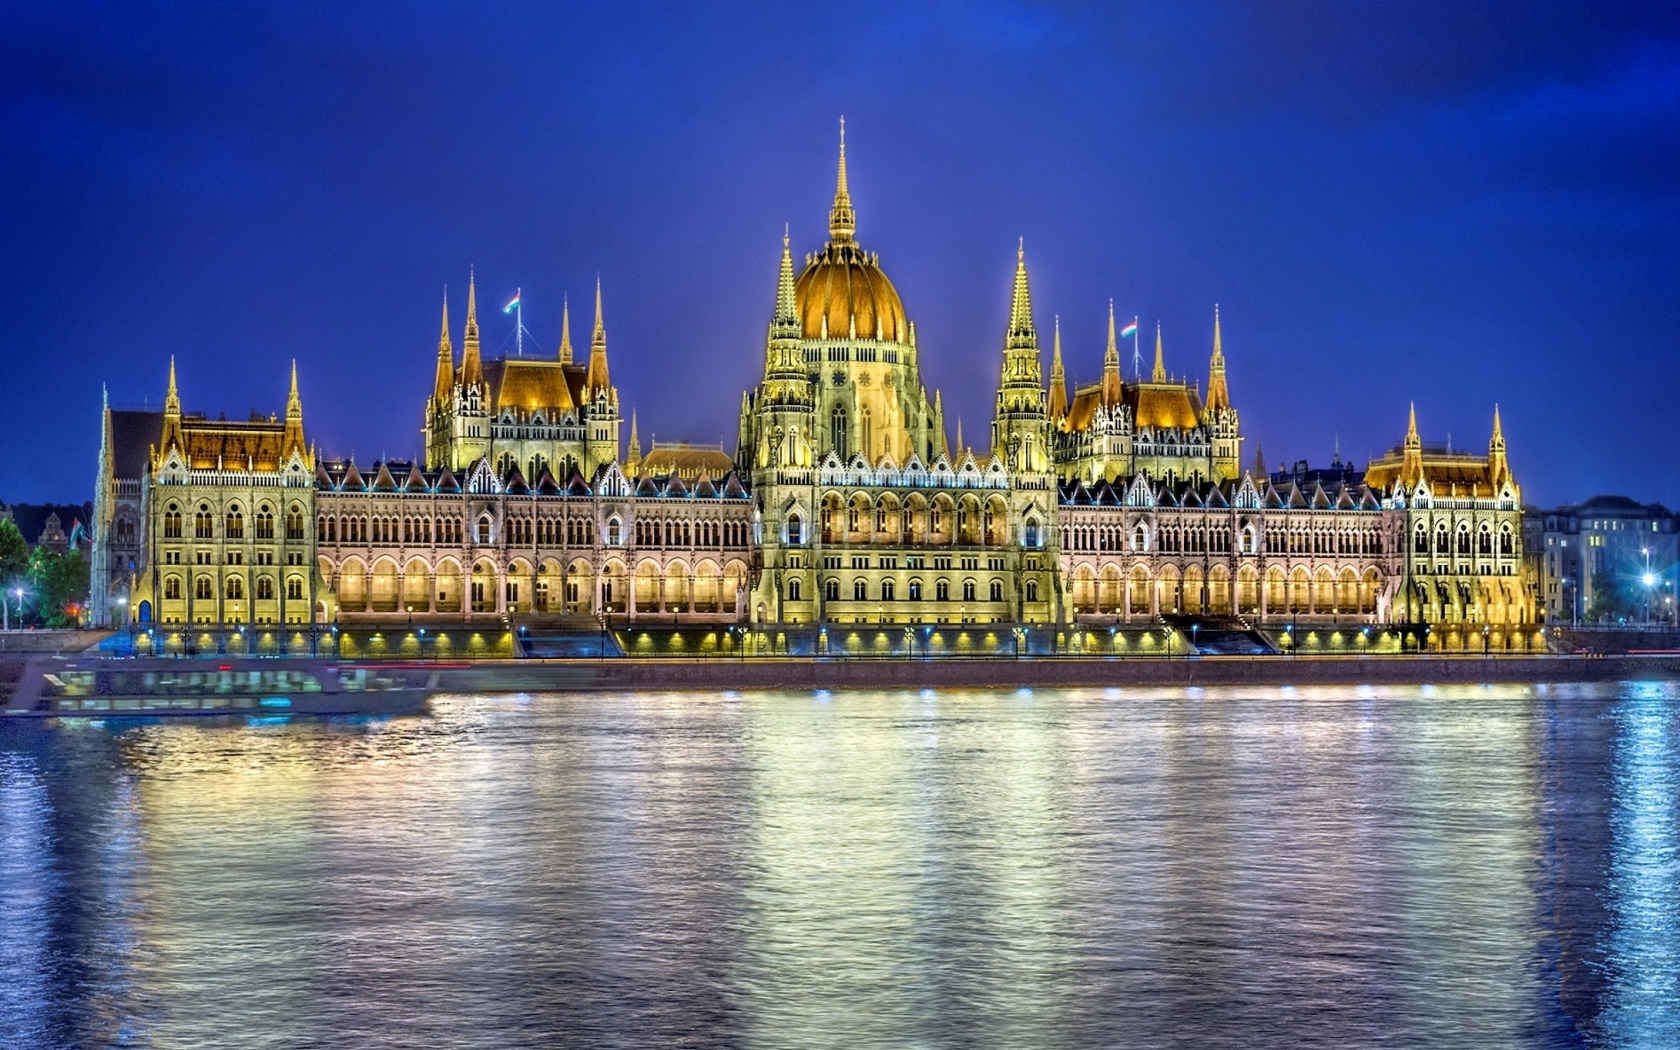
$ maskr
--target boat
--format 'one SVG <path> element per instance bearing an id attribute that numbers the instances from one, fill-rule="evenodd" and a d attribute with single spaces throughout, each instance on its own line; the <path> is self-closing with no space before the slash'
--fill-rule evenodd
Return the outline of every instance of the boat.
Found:
<path id="1" fill-rule="evenodd" d="M 308 716 L 425 714 L 440 673 L 452 665 L 417 663 L 366 663 L 309 658 L 241 658 L 213 660 L 166 658 L 112 659 L 35 657 L 26 660 L 0 714 L 3 719 L 162 717 L 250 715 L 267 716 L 293 715 Z"/>

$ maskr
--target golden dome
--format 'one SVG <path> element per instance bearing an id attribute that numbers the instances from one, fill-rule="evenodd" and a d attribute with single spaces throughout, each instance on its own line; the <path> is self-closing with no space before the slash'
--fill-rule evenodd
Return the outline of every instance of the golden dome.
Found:
<path id="1" fill-rule="evenodd" d="M 804 339 L 849 338 L 854 329 L 858 338 L 876 339 L 878 321 L 880 339 L 908 343 L 908 326 L 902 300 L 874 258 L 849 240 L 829 243 L 815 256 L 796 280 L 795 295 Z"/>

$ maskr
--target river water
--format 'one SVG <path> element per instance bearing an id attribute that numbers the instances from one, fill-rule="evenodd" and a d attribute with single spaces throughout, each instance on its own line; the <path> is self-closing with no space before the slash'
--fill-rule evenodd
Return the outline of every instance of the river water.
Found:
<path id="1" fill-rule="evenodd" d="M 1122 1047 L 1680 1047 L 1680 685 L 1625 686 L 479 696 L 441 698 L 431 719 L 0 727 L 0 1047 Z"/>

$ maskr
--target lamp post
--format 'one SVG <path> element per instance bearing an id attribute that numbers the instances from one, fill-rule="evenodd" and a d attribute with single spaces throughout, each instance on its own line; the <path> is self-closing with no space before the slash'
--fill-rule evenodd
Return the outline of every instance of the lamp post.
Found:
<path id="1" fill-rule="evenodd" d="M 1650 568 L 1650 549 L 1646 547 L 1640 549 L 1645 559 L 1645 565 L 1642 577 L 1642 582 L 1646 590 L 1646 625 L 1650 627 L 1651 619 L 1652 590 L 1655 580 Z"/>

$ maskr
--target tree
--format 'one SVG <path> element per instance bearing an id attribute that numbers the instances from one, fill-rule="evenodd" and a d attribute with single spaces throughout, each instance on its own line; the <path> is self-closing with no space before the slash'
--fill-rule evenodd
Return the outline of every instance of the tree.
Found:
<path id="1" fill-rule="evenodd" d="M 1640 606 L 1634 595 L 1618 575 L 1608 570 L 1601 569 L 1592 573 L 1592 604 L 1587 610 L 1588 620 L 1615 621 L 1634 618 Z"/>
<path id="2" fill-rule="evenodd" d="M 13 520 L 0 518 L 0 586 L 9 585 L 25 576 L 30 558 L 30 547 Z"/>
<path id="3" fill-rule="evenodd" d="M 86 609 L 90 584 L 90 566 L 80 549 L 61 554 L 39 546 L 29 557 L 28 572 L 30 593 L 26 597 L 33 621 L 50 628 L 76 627 Z"/>

